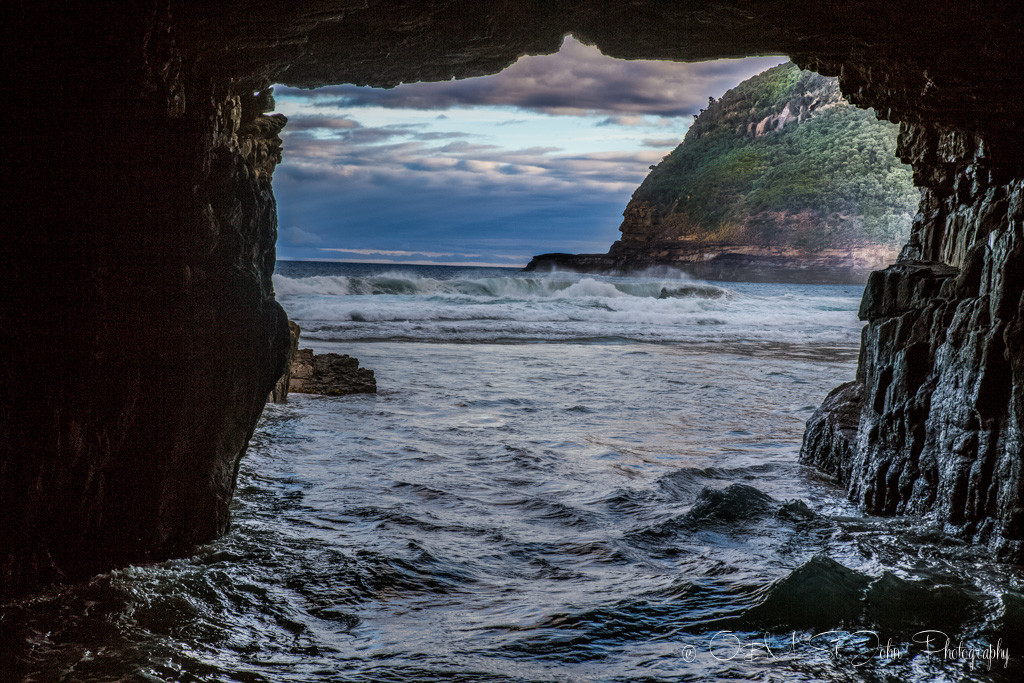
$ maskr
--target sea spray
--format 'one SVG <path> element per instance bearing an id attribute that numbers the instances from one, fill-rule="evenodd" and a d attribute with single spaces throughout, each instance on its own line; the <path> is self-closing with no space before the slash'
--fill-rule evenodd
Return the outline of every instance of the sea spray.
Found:
<path id="1" fill-rule="evenodd" d="M 311 271 L 311 263 L 298 272 L 284 271 L 273 276 L 278 297 L 292 316 L 305 320 L 305 338 L 326 341 L 382 340 L 476 342 L 614 341 L 619 340 L 652 343 L 799 344 L 806 341 L 846 348 L 857 344 L 860 324 L 856 317 L 857 286 L 800 286 L 701 282 L 679 277 L 657 277 L 519 273 L 505 269 L 440 269 L 425 267 L 382 266 L 379 271 L 350 273 L 343 264 L 321 264 L 320 271 Z"/>

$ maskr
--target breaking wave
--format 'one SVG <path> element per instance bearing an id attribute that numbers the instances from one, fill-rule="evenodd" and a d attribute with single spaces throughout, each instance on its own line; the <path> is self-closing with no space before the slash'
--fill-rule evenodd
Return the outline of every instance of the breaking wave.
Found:
<path id="1" fill-rule="evenodd" d="M 302 325 L 304 338 L 325 341 L 391 340 L 396 341 L 473 342 L 575 341 L 580 342 L 718 343 L 747 342 L 795 344 L 824 344 L 852 349 L 857 345 L 860 324 L 855 315 L 858 287 L 806 287 L 731 283 L 727 286 L 665 275 L 632 277 L 554 273 L 549 275 L 490 273 L 468 270 L 439 273 L 397 269 L 373 273 L 348 273 L 326 270 L 303 277 L 279 273 L 274 276 L 275 290 L 290 316 Z"/>
<path id="2" fill-rule="evenodd" d="M 634 280 L 611 281 L 607 279 L 590 277 L 491 277 L 448 280 L 397 272 L 391 272 L 368 276 L 327 275 L 297 278 L 274 274 L 274 283 L 277 294 L 283 297 L 300 296 L 377 296 L 381 295 L 416 296 L 457 295 L 487 299 L 533 299 L 590 297 L 603 298 L 632 297 L 664 299 L 693 297 L 711 299 L 726 298 L 735 295 L 730 290 L 708 284 L 661 280 Z"/>

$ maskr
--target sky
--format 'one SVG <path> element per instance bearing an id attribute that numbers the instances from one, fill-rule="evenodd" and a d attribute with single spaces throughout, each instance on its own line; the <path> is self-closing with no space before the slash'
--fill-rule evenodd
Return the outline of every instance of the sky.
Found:
<path id="1" fill-rule="evenodd" d="M 290 119 L 283 132 L 284 156 L 273 177 L 279 217 L 278 258 L 286 260 L 333 260 L 357 262 L 524 266 L 533 255 L 550 252 L 603 253 L 617 239 L 623 208 L 648 171 L 681 141 L 695 113 L 742 81 L 787 59 L 781 56 L 691 63 L 615 60 L 567 36 L 558 54 L 524 57 L 494 76 L 434 83 L 413 83 L 382 89 L 346 85 L 307 90 L 276 86 L 276 110 Z"/>

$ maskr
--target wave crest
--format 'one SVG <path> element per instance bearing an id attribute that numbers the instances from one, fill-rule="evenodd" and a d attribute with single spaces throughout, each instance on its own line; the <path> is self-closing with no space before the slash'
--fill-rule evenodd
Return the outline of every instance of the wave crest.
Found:
<path id="1" fill-rule="evenodd" d="M 444 280 L 401 273 L 383 273 L 370 276 L 318 276 L 293 278 L 278 274 L 273 275 L 275 290 L 280 297 L 311 296 L 360 296 L 391 295 L 426 296 L 449 295 L 498 299 L 611 298 L 629 297 L 663 299 L 668 298 L 725 298 L 734 295 L 730 290 L 707 284 L 692 284 L 680 285 L 678 281 L 623 281 L 615 282 L 591 278 L 547 277 L 499 277 Z"/>

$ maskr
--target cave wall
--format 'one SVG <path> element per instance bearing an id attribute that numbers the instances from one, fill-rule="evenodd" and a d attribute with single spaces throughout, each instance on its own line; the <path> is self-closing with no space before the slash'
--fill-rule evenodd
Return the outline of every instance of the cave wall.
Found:
<path id="1" fill-rule="evenodd" d="M 1019 159 L 1005 159 L 1012 143 L 993 153 L 985 138 L 937 126 L 903 125 L 898 153 L 915 167 L 915 179 L 925 190 L 910 242 L 895 265 L 871 275 L 859 312 L 865 322 L 856 382 L 831 396 L 809 423 L 800 459 L 837 477 L 864 509 L 877 514 L 916 514 L 932 518 L 950 533 L 989 545 L 996 558 L 1024 563 L 1024 473 L 1020 464 L 1024 441 L 1024 177 Z"/>
<path id="2" fill-rule="evenodd" d="M 55 580 L 74 579 L 121 564 L 179 555 L 225 531 L 238 464 L 267 396 L 282 367 L 288 339 L 287 319 L 273 297 L 271 278 L 275 260 L 276 208 L 269 178 L 280 153 L 282 118 L 262 115 L 265 105 L 245 84 L 211 83 L 202 89 L 191 74 L 166 6 L 122 12 L 116 22 L 86 15 L 62 22 L 52 6 L 6 27 L 21 32 L 23 79 L 16 93 L 5 159 L 5 204 L 17 227 L 6 236 L 3 253 L 4 303 L 0 325 L 7 341 L 0 366 L 5 390 L 0 410 L 0 595 L 24 591 Z"/>
<path id="3" fill-rule="evenodd" d="M 1024 42 L 1019 1 L 997 0 L 979 8 L 930 0 L 907 2 L 788 0 L 693 2 L 678 0 L 502 0 L 484 3 L 467 0 L 300 0 L 293 2 L 146 0 L 114 9 L 46 1 L 3 6 L 4 57 L 16 86 L 8 89 L 3 194 L 13 231 L 4 238 L 1 377 L 7 389 L 0 403 L 0 596 L 128 563 L 179 555 L 225 531 L 239 461 L 288 350 L 288 326 L 271 288 L 276 220 L 270 177 L 280 154 L 281 117 L 265 115 L 273 107 L 265 89 L 273 82 L 306 87 L 338 83 L 383 85 L 494 73 L 524 54 L 554 53 L 567 32 L 615 57 L 693 60 L 762 54 L 788 54 L 802 67 L 837 76 L 847 98 L 908 126 L 904 148 L 928 189 L 915 233 L 921 259 L 946 262 L 959 273 L 922 292 L 913 311 L 871 306 L 860 380 L 873 405 L 884 376 L 909 354 L 915 374 L 935 384 L 929 410 L 913 409 L 889 380 L 878 431 L 860 421 L 855 451 L 865 458 L 853 491 L 866 505 L 890 511 L 889 485 L 871 488 L 862 474 L 903 449 L 882 439 L 887 430 L 932 433 L 940 453 L 956 453 L 972 502 L 989 480 L 1000 492 L 1019 488 L 1021 377 L 1019 286 L 1021 76 Z M 973 504 L 975 527 L 1008 532 L 1010 498 L 996 496 L 1001 503 Z M 1007 405 L 970 414 L 961 404 L 972 381 L 984 397 L 1009 396 Z M 900 483 L 895 512 L 941 509 Z M 955 463 L 941 459 L 936 467 L 903 468 L 900 482 L 922 481 Z M 910 346 L 891 340 L 896 317 L 914 330 Z M 978 475 L 963 461 L 984 452 Z M 934 501 L 947 495 L 938 483 Z"/>

